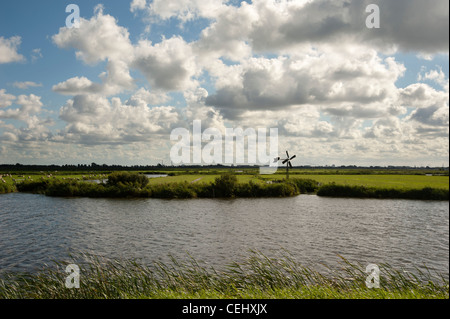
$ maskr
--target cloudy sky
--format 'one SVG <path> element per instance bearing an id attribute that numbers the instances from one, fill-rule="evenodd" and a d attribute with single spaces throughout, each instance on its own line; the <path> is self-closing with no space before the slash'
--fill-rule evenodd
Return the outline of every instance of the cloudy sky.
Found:
<path id="1" fill-rule="evenodd" d="M 171 146 L 170 133 L 176 127 L 192 128 L 192 120 L 201 120 L 203 128 L 278 128 L 280 152 L 286 149 L 298 155 L 293 165 L 413 165 L 447 166 L 449 158 L 449 0 L 256 0 L 244 2 L 233 0 L 206 0 L 60 1 L 54 0 L 32 1 L 0 1 L 0 163 L 49 164 L 105 163 L 126 165 L 168 163 Z M 66 28 L 66 6 L 71 3 L 78 4 L 81 18 L 79 28 Z M 380 28 L 366 28 L 366 6 L 376 3 L 380 10 Z"/>

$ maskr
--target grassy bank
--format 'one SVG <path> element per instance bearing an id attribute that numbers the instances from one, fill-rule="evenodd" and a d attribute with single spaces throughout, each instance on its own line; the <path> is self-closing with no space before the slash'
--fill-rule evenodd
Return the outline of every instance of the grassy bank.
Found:
<path id="1" fill-rule="evenodd" d="M 74 180 L 48 179 L 41 179 L 34 181 L 27 180 L 17 184 L 17 189 L 21 192 L 29 192 L 43 194 L 50 196 L 72 196 L 95 197 L 135 197 L 158 198 L 220 198 L 243 197 L 284 197 L 297 195 L 301 193 L 308 193 L 316 191 L 318 186 L 318 182 L 307 179 L 292 179 L 288 181 L 277 181 L 270 184 L 250 181 L 246 183 L 239 182 L 236 176 L 232 174 L 224 174 L 218 177 L 212 182 L 194 182 L 151 183 L 145 176 L 126 172 L 110 174 L 107 183 L 93 183 Z"/>
<path id="2" fill-rule="evenodd" d="M 93 256 L 83 255 L 70 262 L 78 264 L 80 268 L 80 289 L 69 289 L 65 287 L 67 274 L 65 270 L 68 263 L 57 262 L 35 274 L 9 274 L 0 279 L 0 298 L 7 299 L 61 299 L 81 298 L 85 299 L 152 298 L 204 299 L 208 298 L 221 299 L 257 298 L 300 299 L 352 298 L 363 299 L 385 298 L 428 299 L 449 298 L 448 282 L 441 275 L 418 271 L 416 274 L 393 268 L 386 264 L 380 265 L 380 288 L 370 288 L 366 286 L 365 282 L 368 275 L 362 265 L 342 259 L 342 264 L 337 271 L 330 269 L 321 273 L 298 263 L 287 252 L 276 258 L 270 258 L 252 250 L 244 261 L 229 263 L 222 271 L 201 263 L 192 258 L 182 261 L 172 258 L 169 263 L 156 262 L 148 267 L 131 260 L 106 260 Z"/>
<path id="3" fill-rule="evenodd" d="M 449 192 L 444 183 L 436 185 L 438 187 L 422 186 L 427 185 L 416 181 L 415 188 L 407 187 L 399 183 L 397 187 L 387 186 L 344 185 L 334 183 L 327 183 L 323 184 L 313 179 L 293 177 L 288 180 L 282 179 L 269 179 L 258 176 L 241 176 L 229 173 L 225 173 L 221 175 L 209 175 L 201 177 L 190 175 L 188 180 L 183 180 L 184 176 L 180 176 L 148 179 L 144 175 L 127 172 L 116 172 L 109 175 L 106 183 L 98 183 L 88 182 L 73 178 L 49 178 L 27 179 L 17 184 L 17 190 L 21 192 L 29 192 L 43 194 L 50 196 L 64 196 L 119 198 L 132 197 L 178 199 L 200 198 L 267 197 L 286 197 L 309 193 L 315 193 L 320 196 L 370 198 L 387 198 L 433 200 L 449 200 Z"/>
<path id="4" fill-rule="evenodd" d="M 392 199 L 403 199 L 426 200 L 449 200 L 449 191 L 444 189 L 427 187 L 416 189 L 371 187 L 361 186 L 338 185 L 334 183 L 330 184 L 327 184 L 320 187 L 317 192 L 317 196 L 336 197 L 344 197 L 367 198 Z"/>
<path id="5" fill-rule="evenodd" d="M 0 183 L 0 194 L 4 194 L 13 192 L 17 191 L 16 186 L 14 184 L 6 183 Z"/>

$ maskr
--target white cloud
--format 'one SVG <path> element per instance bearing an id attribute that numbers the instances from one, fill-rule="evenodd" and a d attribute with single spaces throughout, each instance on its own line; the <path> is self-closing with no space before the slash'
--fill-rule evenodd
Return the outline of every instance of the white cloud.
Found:
<path id="1" fill-rule="evenodd" d="M 3 107 L 7 107 L 11 105 L 16 98 L 14 95 L 6 93 L 6 90 L 4 89 L 0 89 L 0 108 Z"/>
<path id="2" fill-rule="evenodd" d="M 137 10 L 141 10 L 145 9 L 146 5 L 147 5 L 146 0 L 133 0 L 130 5 L 130 11 L 132 12 L 136 12 Z"/>
<path id="3" fill-rule="evenodd" d="M 32 81 L 26 81 L 22 82 L 15 82 L 11 85 L 14 85 L 12 86 L 19 89 L 23 89 L 25 90 L 31 87 L 42 87 L 42 85 L 41 83 L 37 83 Z"/>
<path id="4" fill-rule="evenodd" d="M 369 29 L 364 25 L 367 14 L 365 8 L 374 1 L 368 0 L 342 0 L 332 1 L 326 0 L 304 1 L 274 0 L 256 0 L 249 4 L 244 2 L 238 7 L 217 4 L 215 10 L 208 10 L 209 15 L 195 5 L 196 1 L 179 1 L 183 4 L 170 2 L 159 10 L 155 9 L 151 10 L 164 19 L 175 16 L 184 18 L 181 8 L 190 13 L 189 17 L 198 15 L 211 18 L 214 22 L 202 32 L 201 48 L 232 51 L 244 43 L 249 43 L 255 52 L 280 53 L 284 51 L 306 45 L 331 44 L 338 46 L 351 43 L 360 43 L 385 52 L 406 51 L 417 51 L 426 56 L 441 52 L 448 52 L 448 7 L 448 0 L 438 0 L 429 5 L 420 0 L 400 0 L 396 1 L 384 0 L 379 1 L 381 25 L 380 29 Z M 159 6 L 158 1 L 153 7 Z"/>
<path id="5" fill-rule="evenodd" d="M 127 29 L 117 25 L 116 19 L 109 15 L 104 15 L 102 9 L 97 9 L 96 14 L 89 20 L 80 18 L 80 28 L 70 28 L 64 27 L 60 28 L 59 33 L 52 37 L 53 41 L 58 47 L 67 49 L 72 48 L 77 49 L 76 57 L 89 64 L 94 64 L 100 61 L 109 60 L 127 60 L 132 56 L 131 52 L 133 51 L 129 38 L 129 33 Z"/>
<path id="6" fill-rule="evenodd" d="M 449 90 L 449 80 L 446 76 L 444 72 L 443 73 L 442 68 L 439 68 L 439 70 L 430 70 L 429 72 L 425 73 L 423 72 L 426 70 L 422 70 L 422 72 L 418 74 L 417 80 L 420 81 L 427 81 L 425 80 L 431 81 L 436 83 L 446 90 L 447 93 Z"/>
<path id="7" fill-rule="evenodd" d="M 100 85 L 94 83 L 85 77 L 74 77 L 53 86 L 52 90 L 61 94 L 68 95 L 76 95 L 86 93 L 95 93 L 100 91 Z"/>
<path id="8" fill-rule="evenodd" d="M 406 107 L 417 108 L 425 108 L 434 105 L 438 105 L 443 106 L 448 105 L 448 91 L 440 91 L 433 88 L 427 84 L 423 83 L 415 83 L 410 85 L 405 88 L 398 89 L 399 94 L 398 99 L 398 104 L 402 105 Z"/>
<path id="9" fill-rule="evenodd" d="M 156 89 L 160 89 L 170 91 L 182 91 L 197 86 L 193 77 L 200 74 L 201 70 L 198 69 L 196 62 L 195 55 L 193 54 L 191 46 L 180 37 L 173 37 L 169 39 L 164 39 L 159 43 L 152 45 L 150 41 L 143 40 L 139 42 L 135 49 L 135 57 L 132 65 L 144 74 L 151 85 Z"/>
<path id="10" fill-rule="evenodd" d="M 9 108 L 0 111 L 0 118 L 19 120 L 24 126 L 18 128 L 13 125 L 5 125 L 0 120 L 0 127 L 3 128 L 3 134 L 0 135 L 0 140 L 3 145 L 7 145 L 8 149 L 8 153 L 12 153 L 19 156 L 15 151 L 20 153 L 27 152 L 31 148 L 30 143 L 37 143 L 33 146 L 41 150 L 45 147 L 41 143 L 47 141 L 52 135 L 49 127 L 55 123 L 50 119 L 46 119 L 41 117 L 43 103 L 41 101 L 41 97 L 31 94 L 29 95 L 21 95 L 17 96 L 9 95 L 7 102 L 2 105 Z M 20 107 L 10 107 L 13 102 Z M 0 90 L 0 104 L 2 95 L 4 90 Z"/>
<path id="11" fill-rule="evenodd" d="M 68 123 L 65 130 L 61 133 L 65 141 L 91 145 L 104 144 L 119 144 L 137 142 L 149 141 L 159 134 L 169 134 L 172 127 L 176 126 L 179 120 L 179 115 L 174 107 L 168 106 L 154 107 L 150 108 L 146 104 L 140 103 L 136 105 L 123 104 L 120 99 L 116 98 L 108 99 L 98 95 L 79 95 L 68 101 L 60 110 L 60 118 Z"/>
<path id="12" fill-rule="evenodd" d="M 21 37 L 17 36 L 14 36 L 8 39 L 7 39 L 3 37 L 0 37 L 0 64 L 10 63 L 15 62 L 20 62 L 25 61 L 25 60 L 24 56 L 18 53 L 17 50 L 21 43 Z"/>
<path id="13" fill-rule="evenodd" d="M 170 1 L 160 0 L 153 0 L 148 7 L 148 13 L 152 16 L 157 16 L 164 20 L 174 17 L 183 21 L 191 20 L 199 17 L 212 18 L 216 17 L 218 10 L 222 9 L 222 4 L 227 1 L 221 0 L 174 0 Z"/>
<path id="14" fill-rule="evenodd" d="M 32 61 L 34 62 L 41 58 L 43 58 L 42 50 L 39 48 L 37 48 L 32 50 Z"/>
<path id="15" fill-rule="evenodd" d="M 95 64 L 101 61 L 107 61 L 106 71 L 99 75 L 102 83 L 96 83 L 85 77 L 74 77 L 53 86 L 54 91 L 65 95 L 94 94 L 110 95 L 119 94 L 126 90 L 130 90 L 134 88 L 135 82 L 130 74 L 129 65 L 133 58 L 134 52 L 134 48 L 129 39 L 129 33 L 127 29 L 118 25 L 116 19 L 109 15 L 103 15 L 103 6 L 97 6 L 95 10 L 95 15 L 89 20 L 81 19 L 80 28 L 61 28 L 58 33 L 52 37 L 55 44 L 61 48 L 72 48 L 76 49 L 76 56 L 87 64 Z"/>
<path id="16" fill-rule="evenodd" d="M 169 96 L 165 93 L 161 91 L 149 91 L 144 88 L 141 88 L 135 92 L 130 98 L 127 102 L 127 104 L 133 105 L 135 106 L 141 103 L 152 105 L 155 105 L 162 104 L 169 101 Z"/>
<path id="17" fill-rule="evenodd" d="M 0 110 L 0 118 L 5 118 L 16 119 L 26 121 L 30 116 L 41 112 L 41 108 L 43 105 L 41 101 L 41 97 L 31 94 L 29 95 L 20 95 L 16 97 L 10 95 L 4 106 L 8 106 L 12 105 L 12 101 L 14 100 L 14 104 L 20 105 L 20 108 L 9 108 L 5 110 Z M 2 93 L 0 89 L 0 94 Z"/>
<path id="18" fill-rule="evenodd" d="M 403 65 L 397 62 L 392 58 L 381 59 L 374 50 L 356 46 L 351 46 L 357 53 L 350 57 L 347 51 L 342 48 L 340 52 L 328 47 L 318 47 L 317 51 L 313 53 L 308 52 L 274 58 L 251 58 L 241 63 L 240 67 L 220 65 L 217 69 L 223 72 L 212 72 L 221 84 L 215 94 L 209 95 L 206 99 L 206 104 L 219 108 L 227 118 L 233 119 L 246 110 L 266 110 L 287 109 L 295 105 L 314 104 L 320 106 L 325 110 L 341 112 L 347 112 L 346 108 L 350 106 L 350 111 L 362 110 L 366 104 L 368 108 L 382 108 L 385 114 L 390 106 L 386 100 L 395 98 L 397 93 L 395 82 L 403 73 L 405 69 Z M 378 109 L 369 112 L 381 113 Z"/>

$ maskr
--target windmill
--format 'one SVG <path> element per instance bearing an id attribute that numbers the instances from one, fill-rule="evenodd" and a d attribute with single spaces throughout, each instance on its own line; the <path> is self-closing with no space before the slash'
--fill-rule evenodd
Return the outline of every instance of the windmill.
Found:
<path id="1" fill-rule="evenodd" d="M 292 168 L 291 160 L 295 158 L 296 156 L 297 155 L 292 155 L 294 156 L 290 157 L 287 150 L 286 152 L 287 158 L 285 159 L 281 159 L 281 157 L 278 157 L 274 159 L 274 162 L 278 162 L 276 161 L 282 160 L 282 164 L 286 164 L 286 179 L 289 179 L 289 167 Z"/>

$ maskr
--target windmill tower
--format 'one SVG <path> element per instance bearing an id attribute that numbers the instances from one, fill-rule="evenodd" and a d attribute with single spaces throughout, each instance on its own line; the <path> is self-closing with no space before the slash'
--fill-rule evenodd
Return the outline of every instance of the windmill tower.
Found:
<path id="1" fill-rule="evenodd" d="M 292 155 L 294 156 L 290 157 L 287 150 L 286 152 L 287 158 L 285 159 L 281 159 L 281 157 L 278 157 L 274 159 L 274 162 L 276 162 L 280 160 L 282 160 L 282 164 L 286 164 L 286 179 L 289 179 L 289 168 L 292 168 L 291 160 L 295 158 L 296 156 L 297 155 Z"/>

